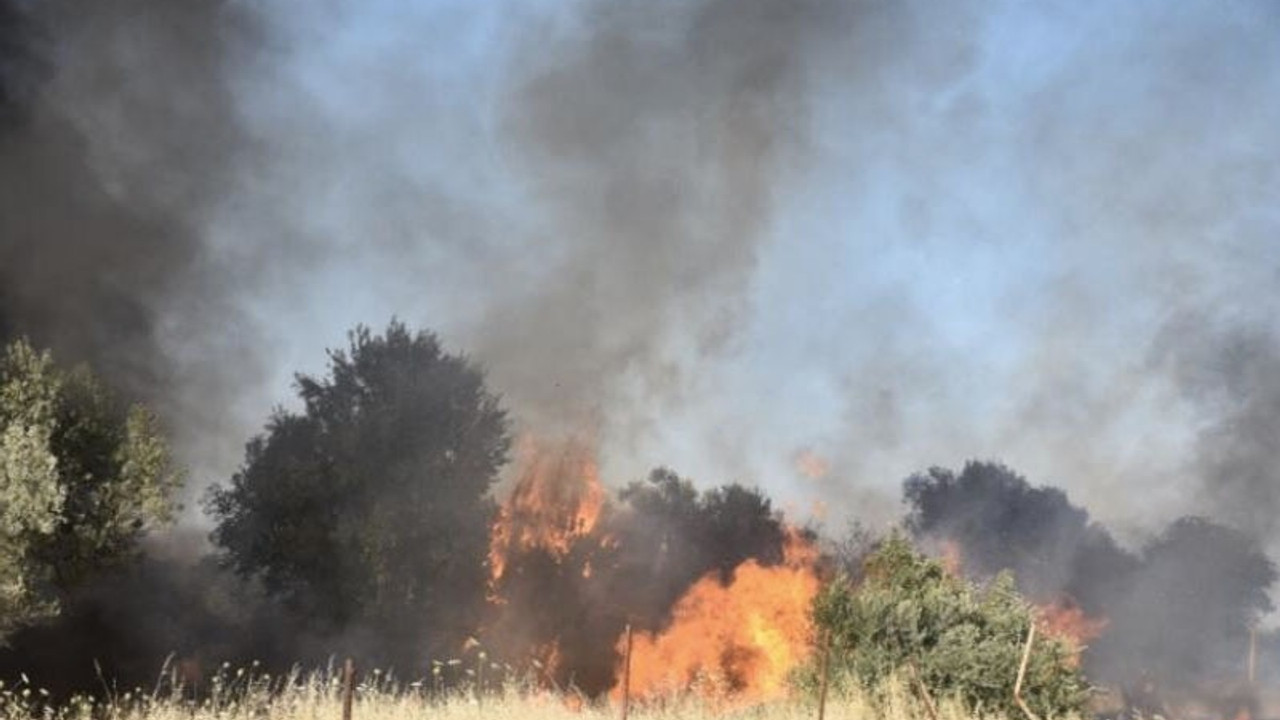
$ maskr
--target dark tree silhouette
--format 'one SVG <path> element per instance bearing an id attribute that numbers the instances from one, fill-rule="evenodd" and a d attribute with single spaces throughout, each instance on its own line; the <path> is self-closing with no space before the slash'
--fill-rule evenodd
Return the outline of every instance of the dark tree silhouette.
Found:
<path id="1" fill-rule="evenodd" d="M 455 652 L 476 625 L 484 605 L 486 540 L 494 508 L 489 491 L 509 451 L 508 421 L 496 397 L 486 389 L 482 372 L 464 357 L 445 353 L 435 335 L 412 332 L 394 320 L 380 336 L 361 326 L 351 334 L 348 351 L 331 351 L 328 377 L 298 376 L 297 387 L 305 408 L 300 414 L 277 410 L 264 434 L 248 444 L 245 464 L 226 487 L 214 487 L 206 504 L 218 524 L 212 536 L 228 562 L 243 574 L 260 576 L 265 586 L 315 627 L 335 634 L 333 651 L 354 652 L 408 674 L 423 672 L 427 659 Z M 352 647 L 358 637 L 366 647 Z"/>
<path id="2" fill-rule="evenodd" d="M 955 541 L 962 550 L 965 572 L 978 577 L 990 577 L 1005 569 L 1014 571 L 1023 592 L 1040 602 L 1053 600 L 1065 592 L 1089 612 L 1098 613 L 1124 591 L 1138 560 L 1118 546 L 1106 529 L 1090 520 L 1087 511 L 1071 503 L 1063 491 L 1053 487 L 1032 487 L 1022 476 L 1000 463 L 969 461 L 959 474 L 939 467 L 906 479 L 903 496 L 908 506 L 907 527 L 917 538 Z"/>
<path id="3" fill-rule="evenodd" d="M 1274 564 L 1251 538 L 1241 532 L 1198 517 L 1184 517 L 1176 521 L 1143 549 L 1143 565 L 1136 578 L 1130 598 L 1116 611 L 1113 624 L 1129 635 L 1127 665 L 1149 671 L 1169 686 L 1213 679 L 1212 675 L 1223 672 L 1240 676 L 1250 627 L 1273 608 L 1267 592 L 1278 576 Z"/>
<path id="4" fill-rule="evenodd" d="M 1222 673 L 1238 676 L 1248 641 L 1248 628 L 1272 608 L 1267 593 L 1277 577 L 1275 567 L 1251 536 L 1202 518 L 1186 517 L 1172 523 L 1137 555 L 1121 549 L 1103 527 L 1095 523 L 1058 488 L 1032 486 L 1018 474 L 998 463 L 969 462 L 959 474 L 938 467 L 904 481 L 904 497 L 909 508 L 906 525 L 919 540 L 952 540 L 960 545 L 965 573 L 986 579 L 1005 569 L 1013 570 L 1020 588 L 1038 603 L 1053 601 L 1065 594 L 1075 600 L 1092 616 L 1108 619 L 1103 634 L 1091 642 L 1084 656 L 1089 674 L 1133 684 L 1150 679 L 1165 687 L 1189 687 L 1217 681 Z"/>

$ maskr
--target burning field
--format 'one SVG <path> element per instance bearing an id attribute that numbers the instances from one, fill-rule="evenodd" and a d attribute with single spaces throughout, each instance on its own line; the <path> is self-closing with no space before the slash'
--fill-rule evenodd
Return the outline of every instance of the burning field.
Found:
<path id="1" fill-rule="evenodd" d="M 728 708 L 792 697 L 798 670 L 815 662 L 819 645 L 811 614 L 815 599 L 842 560 L 813 532 L 789 524 L 761 494 L 733 485 L 699 494 L 681 477 L 662 469 L 614 494 L 605 489 L 589 445 L 578 442 L 542 444 L 526 439 L 519 444 L 516 478 L 492 528 L 489 556 L 491 613 L 480 638 L 511 664 L 532 663 L 544 685 L 619 701 L 624 691 L 639 702 L 689 694 Z M 921 475 L 907 481 L 908 526 L 951 576 L 986 584 L 1001 570 L 1014 569 L 1019 587 L 1035 604 L 1033 613 L 1042 636 L 1063 642 L 1070 665 L 1083 669 L 1099 688 L 1098 708 L 1176 711 L 1178 717 L 1218 717 L 1222 706 L 1241 703 L 1238 682 L 1246 656 L 1235 632 L 1200 635 L 1200 662 L 1188 665 L 1151 662 L 1153 648 L 1161 661 L 1196 628 L 1154 628 L 1144 622 L 1142 603 L 1163 592 L 1154 579 L 1186 553 L 1216 557 L 1217 569 L 1194 565 L 1202 572 L 1232 572 L 1227 567 L 1251 568 L 1256 559 L 1247 545 L 1232 546 L 1232 534 L 1205 521 L 1185 520 L 1172 526 L 1165 541 L 1180 546 L 1176 555 L 1157 543 L 1140 556 L 1127 553 L 1057 493 L 1033 487 L 1003 467 L 972 463 L 960 474 Z M 983 514 L 1017 516 L 1039 511 L 1041 518 L 994 545 Z M 1165 597 L 1163 603 L 1189 602 L 1188 612 L 1229 614 L 1225 602 L 1196 595 Z M 1269 583 L 1265 564 L 1251 582 Z M 1052 538 L 1074 544 L 1064 550 Z M 1221 594 L 1240 597 L 1240 587 Z M 1256 696 L 1248 711 L 1258 713 Z"/>
<path id="2" fill-rule="evenodd" d="M 1280 717 L 1262 689 L 1280 686 L 1280 461 L 1280 132 L 1280 37 L 1275 0 L 1056 3 L 817 0 L 436 0 L 305 3 L 258 0 L 0 0 L 0 720 L 40 715 L 27 698 L 119 700 L 122 687 L 151 687 L 166 666 L 167 716 L 205 714 L 237 667 L 277 684 L 240 688 L 240 715 L 332 716 L 331 676 L 281 678 L 349 658 L 366 673 L 369 712 L 411 715 L 430 703 L 458 717 L 568 704 L 587 716 L 629 707 L 652 716 L 686 701 L 708 713 L 805 712 L 826 687 L 835 714 L 960 720 L 959 707 L 1011 716 L 1123 712 L 1185 720 Z M 144 720 L 98 705 L 76 716 Z M 373 667 L 405 682 L 374 689 Z"/>

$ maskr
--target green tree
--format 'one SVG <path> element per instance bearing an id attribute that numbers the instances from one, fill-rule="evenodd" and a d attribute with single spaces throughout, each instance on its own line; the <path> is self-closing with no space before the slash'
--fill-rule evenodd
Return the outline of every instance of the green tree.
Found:
<path id="1" fill-rule="evenodd" d="M 0 495 L 4 500 L 0 505 L 0 640 L 15 628 L 54 616 L 60 600 L 95 573 L 131 558 L 143 533 L 172 519 L 174 490 L 182 484 L 152 415 L 140 406 L 124 407 L 84 368 L 67 371 L 56 366 L 49 352 L 39 352 L 22 339 L 6 347 L 0 360 Z"/>
<path id="2" fill-rule="evenodd" d="M 818 631 L 830 637 L 833 674 L 837 682 L 852 683 L 874 691 L 893 675 L 909 681 L 916 674 L 935 697 L 955 695 L 972 708 L 1021 716 L 1012 693 L 1028 629 L 1033 621 L 1033 608 L 1016 593 L 1011 575 L 1003 574 L 984 589 L 947 574 L 941 564 L 916 552 L 903 536 L 893 535 L 867 557 L 863 582 L 857 589 L 841 577 L 828 584 L 815 601 L 814 616 Z M 1057 637 L 1040 635 L 1033 647 L 1022 692 L 1030 708 L 1042 717 L 1058 717 L 1082 710 L 1088 690 L 1071 647 Z"/>
<path id="3" fill-rule="evenodd" d="M 413 333 L 396 320 L 378 337 L 362 326 L 350 334 L 348 350 L 331 351 L 328 377 L 298 376 L 296 386 L 305 408 L 299 413 L 277 410 L 264 435 L 249 442 L 244 465 L 227 486 L 212 488 L 206 506 L 218 523 L 212 538 L 239 573 L 261 577 L 268 591 L 282 598 L 313 627 L 323 632 L 372 633 L 379 655 L 370 659 L 398 666 L 403 671 L 419 671 L 431 654 L 455 651 L 465 633 L 473 631 L 484 602 L 488 529 L 495 509 L 489 491 L 509 451 L 508 422 L 497 398 L 485 388 L 483 373 L 462 356 L 447 354 L 433 333 Z"/>

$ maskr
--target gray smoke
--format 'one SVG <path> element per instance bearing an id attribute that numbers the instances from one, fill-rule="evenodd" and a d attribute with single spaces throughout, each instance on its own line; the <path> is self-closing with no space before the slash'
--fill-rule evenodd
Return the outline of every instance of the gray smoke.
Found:
<path id="1" fill-rule="evenodd" d="M 1267 202 L 1280 189 L 1276 11 L 1268 2 L 1022 5 L 750 0 L 395 5 L 382 3 L 307 5 L 109 0 L 87 10 L 67 3 L 7 3 L 1 17 L 0 326 L 91 362 L 125 389 L 159 405 L 202 484 L 227 473 L 296 370 L 314 371 L 357 321 L 380 327 L 390 314 L 439 331 L 450 346 L 475 353 L 524 426 L 540 433 L 595 433 L 609 478 L 629 478 L 663 462 L 699 478 L 760 483 L 802 515 L 817 500 L 834 516 L 890 514 L 897 480 L 922 467 L 990 456 L 1065 489 L 1130 542 L 1203 505 L 1253 532 L 1273 533 L 1266 439 L 1273 435 L 1269 396 L 1280 222 Z"/>
<path id="2" fill-rule="evenodd" d="M 232 59 L 252 46 L 252 30 L 236 8 L 215 0 L 184 3 L 110 0 L 88 4 L 64 2 L 5 2 L 0 10 L 0 108 L 0 333 L 27 336 L 68 362 L 87 362 L 127 396 L 152 403 L 174 434 L 184 460 L 202 470 L 215 466 L 242 441 L 230 414 L 236 398 L 253 388 L 261 374 L 255 332 L 233 300 L 243 268 L 224 264 L 207 243 L 206 214 L 232 183 L 238 155 L 250 149 L 237 127 L 231 88 Z"/>

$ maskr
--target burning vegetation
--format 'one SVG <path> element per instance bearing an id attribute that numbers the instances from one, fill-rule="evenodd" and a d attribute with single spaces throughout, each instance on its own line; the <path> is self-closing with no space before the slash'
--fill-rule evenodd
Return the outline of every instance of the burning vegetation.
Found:
<path id="1" fill-rule="evenodd" d="M 702 578 L 674 605 L 669 626 L 660 632 L 638 635 L 632 648 L 630 690 L 640 697 L 670 695 L 698 687 L 705 696 L 748 703 L 778 699 L 787 693 L 792 673 L 809 658 L 815 643 L 809 611 L 820 586 L 816 570 L 817 555 L 811 540 L 792 530 L 788 535 L 784 564 L 767 567 L 750 558 L 734 569 L 727 583 L 715 573 Z"/>
<path id="2" fill-rule="evenodd" d="M 587 445 L 575 440 L 557 444 L 522 442 L 516 481 L 493 526 L 490 560 L 494 614 L 483 636 L 512 663 L 536 661 L 548 683 L 561 687 L 572 685 L 591 696 L 618 690 L 627 628 L 635 629 L 631 660 L 632 692 L 638 697 L 684 692 L 692 688 L 738 701 L 756 701 L 780 696 L 792 671 L 806 659 L 812 642 L 807 611 L 819 585 L 814 537 L 786 525 L 760 492 L 733 485 L 698 494 L 689 482 L 668 471 L 655 471 L 647 482 L 627 486 L 614 502 L 607 499 Z"/>
<path id="3" fill-rule="evenodd" d="M 512 450 L 511 485 L 494 504 L 495 486 L 510 449 L 505 413 L 466 360 L 444 352 L 436 338 L 393 322 L 381 336 L 360 328 L 346 350 L 333 352 L 328 376 L 299 378 L 300 412 L 279 412 L 247 448 L 244 468 L 208 498 L 221 555 L 179 573 L 154 560 L 92 578 L 64 595 L 59 622 L 16 631 L 0 665 L 68 693 L 92 686 L 96 666 L 66 672 L 69 657 L 106 658 L 107 675 L 145 679 L 175 647 L 182 653 L 175 663 L 194 686 L 219 657 L 281 670 L 297 662 L 318 664 L 335 651 L 413 678 L 446 666 L 440 659 L 484 652 L 475 667 L 535 668 L 537 685 L 595 700 L 619 696 L 629 646 L 629 695 L 641 702 L 689 692 L 723 707 L 776 700 L 812 681 L 818 635 L 828 637 L 832 663 L 866 688 L 887 680 L 886 671 L 909 669 L 934 689 L 1005 688 L 969 694 L 972 704 L 1009 702 L 1005 686 L 971 672 L 982 666 L 1009 682 L 1028 626 L 1041 629 L 1027 701 L 1043 710 L 1074 708 L 1083 696 L 1081 674 L 1114 687 L 1177 687 L 1193 700 L 1225 696 L 1220 678 L 1237 670 L 1252 625 L 1265 610 L 1275 570 L 1249 537 L 1202 519 L 1181 519 L 1137 553 L 1122 549 L 1060 490 L 1033 487 L 1003 466 L 972 462 L 957 473 L 938 468 L 905 481 L 906 529 L 916 546 L 934 548 L 941 561 L 920 559 L 901 536 L 857 545 L 856 557 L 828 558 L 818 533 L 790 524 L 762 491 L 733 484 L 702 490 L 667 468 L 612 491 L 604 482 L 590 441 L 521 438 Z M 135 618 L 143 611 L 152 624 L 140 643 Z M 831 576 L 836 567 L 856 569 L 858 583 Z M 179 613 L 163 604 L 166 597 L 189 598 Z M 1149 703 L 1151 692 L 1132 692 L 1133 704 Z M 442 684 L 467 681 L 440 673 Z M 89 641 L 111 654 L 82 648 Z"/>

